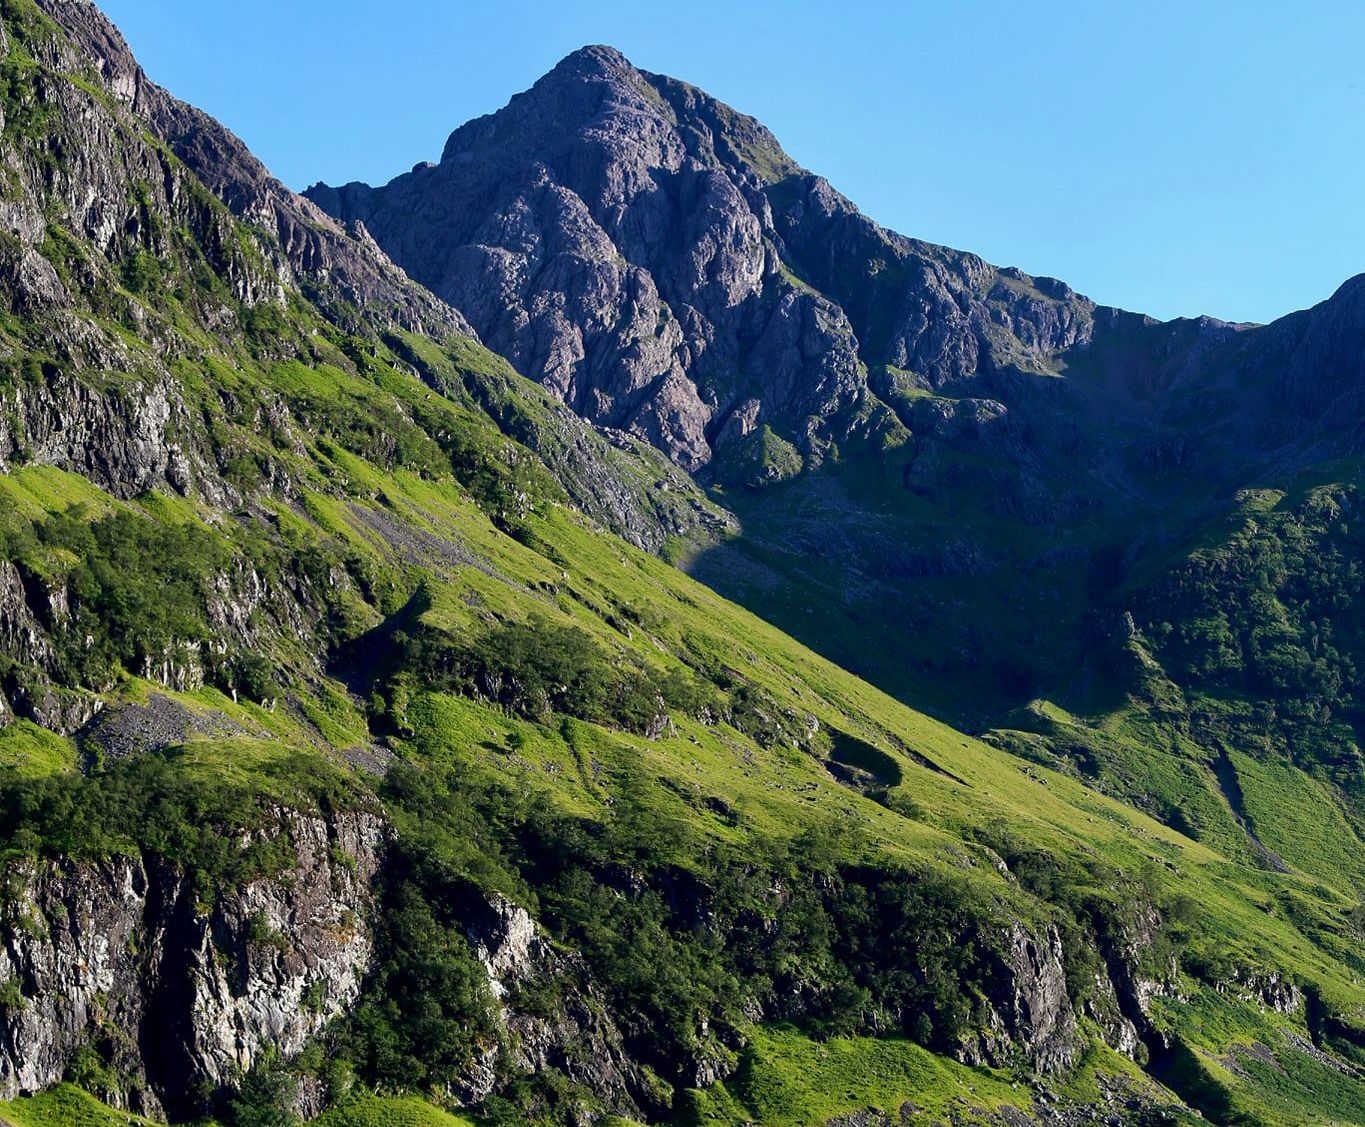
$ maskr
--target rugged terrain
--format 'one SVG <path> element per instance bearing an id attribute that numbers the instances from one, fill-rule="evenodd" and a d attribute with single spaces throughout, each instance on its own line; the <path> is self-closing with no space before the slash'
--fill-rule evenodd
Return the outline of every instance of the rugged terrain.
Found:
<path id="1" fill-rule="evenodd" d="M 578 51 L 503 111 L 455 131 L 442 158 L 383 188 L 286 190 L 225 129 L 148 82 L 114 29 L 84 0 L 0 0 L 0 861 L 0 1118 L 28 1125 L 160 1121 L 375 1123 L 981 1124 L 1365 1122 L 1360 813 L 1357 432 L 1361 332 L 1359 286 L 1266 328 L 1153 320 L 1096 306 L 1061 285 L 884 231 L 788 158 L 764 128 L 680 82 L 639 72 L 606 47 Z"/>
<path id="2" fill-rule="evenodd" d="M 1358 855 L 1356 804 L 1359 545 L 1351 531 L 1360 444 L 1362 284 L 1355 278 L 1319 306 L 1263 327 L 1199 319 L 1166 323 L 1093 304 L 1064 285 L 885 231 L 788 157 L 764 127 L 678 81 L 639 71 L 609 47 L 580 50 L 504 109 L 454 131 L 437 165 L 421 165 L 382 188 L 315 186 L 308 195 L 339 218 L 363 222 L 399 264 L 459 308 L 486 339 L 583 416 L 633 430 L 690 470 L 739 518 L 739 533 L 674 555 L 691 573 L 892 694 L 1022 753 L 1078 773 L 1177 827 L 1253 859 L 1294 830 L 1271 811 L 1249 817 L 1246 793 L 1291 784 L 1313 804 L 1335 849 Z M 1300 841 L 1286 861 L 1313 868 L 1322 852 Z M 1262 768 L 1238 767 L 1236 753 L 1250 753 Z M 1086 736 L 1084 716 L 1109 734 Z M 658 327 L 645 350 L 642 323 Z"/>

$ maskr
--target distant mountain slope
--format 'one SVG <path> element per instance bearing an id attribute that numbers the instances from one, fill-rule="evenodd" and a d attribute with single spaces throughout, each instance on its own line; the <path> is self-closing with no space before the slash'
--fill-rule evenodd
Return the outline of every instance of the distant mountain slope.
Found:
<path id="1" fill-rule="evenodd" d="M 1128 389 L 1182 395 L 1233 363 L 1254 383 L 1238 414 L 1256 421 L 1262 450 L 1285 439 L 1273 400 L 1260 395 L 1297 329 L 1291 317 L 1264 331 L 1204 319 L 1162 326 L 1144 317 L 1098 306 L 1058 281 L 990 265 L 974 255 L 911 239 L 877 226 L 819 177 L 797 166 L 764 126 L 681 81 L 637 70 L 614 49 L 595 45 L 574 53 L 504 109 L 456 129 L 436 164 L 421 164 L 383 187 L 314 185 L 306 195 L 341 220 L 362 222 L 402 268 L 464 313 L 488 342 L 585 417 L 645 436 L 685 467 L 721 481 L 756 483 L 818 466 L 835 446 L 855 450 L 904 437 L 883 403 L 913 432 L 923 419 L 905 409 L 905 397 L 925 392 L 1011 401 L 1032 381 L 1016 376 L 1056 374 L 1084 364 L 1091 352 L 1122 355 Z M 1326 339 L 1293 357 L 1299 378 L 1327 396 L 1335 362 Z M 1291 394 L 1284 402 L 1305 421 L 1326 405 L 1310 394 Z"/>

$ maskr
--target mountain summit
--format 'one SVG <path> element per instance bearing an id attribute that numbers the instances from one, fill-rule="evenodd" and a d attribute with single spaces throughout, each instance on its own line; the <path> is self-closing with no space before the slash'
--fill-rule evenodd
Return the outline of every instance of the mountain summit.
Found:
<path id="1" fill-rule="evenodd" d="M 1062 284 L 992 267 L 975 256 L 905 239 L 870 222 L 822 179 L 798 167 L 764 126 L 683 82 L 639 70 L 612 48 L 594 45 L 577 51 L 501 110 L 455 130 L 436 165 L 421 165 L 383 187 L 316 185 L 306 195 L 342 221 L 361 221 L 395 262 L 467 316 L 484 340 L 588 419 L 646 437 L 690 471 L 708 467 L 717 479 L 752 473 L 754 460 L 779 476 L 822 461 L 830 448 L 887 423 L 867 376 L 894 366 L 928 388 L 1008 364 L 1047 369 L 1057 352 L 1090 336 L 1094 307 Z"/>

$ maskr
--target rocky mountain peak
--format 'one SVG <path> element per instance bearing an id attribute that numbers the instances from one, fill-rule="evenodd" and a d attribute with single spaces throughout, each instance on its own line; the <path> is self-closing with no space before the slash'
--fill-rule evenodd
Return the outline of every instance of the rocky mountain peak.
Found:
<path id="1" fill-rule="evenodd" d="M 615 48 L 590 45 L 570 54 L 526 91 L 513 98 L 506 108 L 458 127 L 449 138 L 441 156 L 443 164 L 471 154 L 513 146 L 527 155 L 543 153 L 547 156 L 581 138 L 586 131 L 622 116 L 658 117 L 667 108 L 645 79 Z"/>
<path id="2" fill-rule="evenodd" d="M 607 44 L 589 44 L 571 53 L 559 62 L 541 81 L 547 84 L 568 79 L 589 81 L 612 80 L 620 81 L 639 77 L 640 73 L 619 50 Z"/>
<path id="3" fill-rule="evenodd" d="M 339 220 L 360 220 L 395 262 L 463 313 L 486 341 L 582 415 L 601 425 L 634 433 L 658 446 L 683 467 L 724 479 L 781 478 L 890 422 L 868 385 L 868 373 L 892 364 L 926 389 L 1006 365 L 1048 371 L 1057 353 L 1089 338 L 1093 305 L 1059 284 L 1036 284 L 1020 271 L 999 271 L 974 256 L 904 239 L 871 223 L 826 182 L 801 170 L 764 126 L 681 81 L 640 71 L 610 46 L 589 46 L 575 52 L 501 110 L 455 129 L 437 166 L 420 166 L 383 187 L 315 185 L 307 195 Z"/>

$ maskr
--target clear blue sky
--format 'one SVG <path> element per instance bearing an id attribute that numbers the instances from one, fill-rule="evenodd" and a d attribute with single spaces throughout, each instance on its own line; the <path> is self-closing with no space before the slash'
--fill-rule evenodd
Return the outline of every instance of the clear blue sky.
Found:
<path id="1" fill-rule="evenodd" d="M 827 177 L 874 219 L 910 235 L 976 251 L 992 261 L 1062 278 L 1097 300 L 1166 317 L 1204 312 L 1234 320 L 1266 320 L 1324 298 L 1349 276 L 1365 270 L 1365 5 L 1355 0 L 1149 0 L 1127 3 L 979 0 L 921 2 L 678 0 L 666 5 L 640 0 L 505 0 L 501 4 L 427 0 L 102 0 L 153 78 L 226 122 L 288 183 L 383 181 L 423 159 L 436 159 L 451 128 L 498 107 L 574 48 L 593 41 L 614 44 L 640 67 L 687 79 L 769 124 L 795 159 Z"/>

